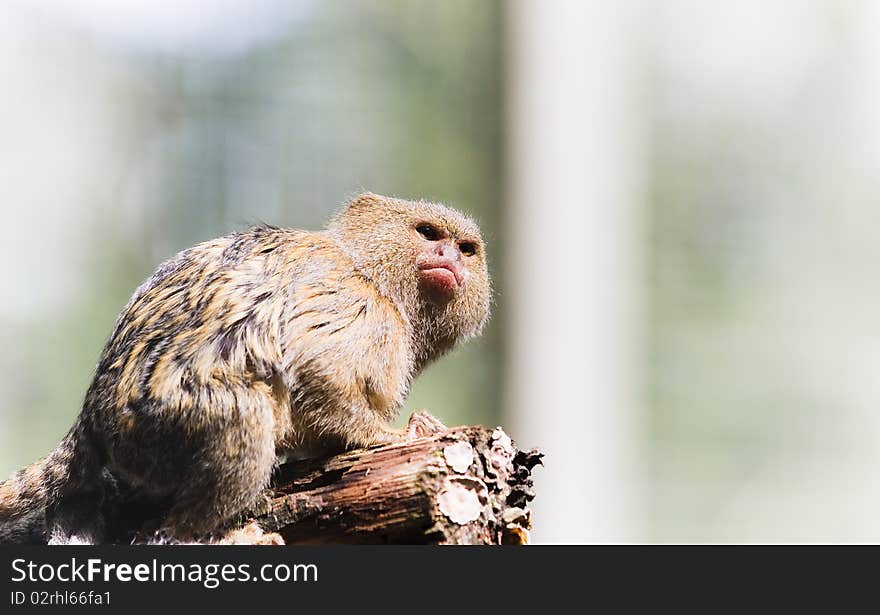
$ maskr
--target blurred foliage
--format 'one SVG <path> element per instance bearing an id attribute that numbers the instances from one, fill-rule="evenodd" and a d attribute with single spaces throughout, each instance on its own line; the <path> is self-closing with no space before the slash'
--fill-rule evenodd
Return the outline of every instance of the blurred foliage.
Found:
<path id="1" fill-rule="evenodd" d="M 831 2 L 779 4 L 767 13 L 766 4 L 751 2 L 732 12 L 724 5 L 684 4 L 661 10 L 667 21 L 651 32 L 656 53 L 650 58 L 650 247 L 650 399 L 646 434 L 647 536 L 672 541 L 800 541 L 877 540 L 875 517 L 880 508 L 873 472 L 880 426 L 875 414 L 880 392 L 867 366 L 880 360 L 875 316 L 880 305 L 874 270 L 880 253 L 876 139 L 878 90 L 866 87 L 876 72 L 875 11 Z"/>

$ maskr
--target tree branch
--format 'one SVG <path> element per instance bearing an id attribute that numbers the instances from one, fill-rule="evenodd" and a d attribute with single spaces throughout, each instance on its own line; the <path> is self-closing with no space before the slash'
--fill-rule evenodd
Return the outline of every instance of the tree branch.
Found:
<path id="1" fill-rule="evenodd" d="M 285 463 L 274 475 L 271 495 L 247 517 L 265 531 L 279 534 L 287 544 L 307 543 L 499 544 L 527 544 L 530 524 L 529 501 L 533 499 L 531 469 L 542 460 L 540 451 L 519 451 L 502 428 L 460 427 L 426 438 L 368 449 L 351 451 L 325 459 Z"/>

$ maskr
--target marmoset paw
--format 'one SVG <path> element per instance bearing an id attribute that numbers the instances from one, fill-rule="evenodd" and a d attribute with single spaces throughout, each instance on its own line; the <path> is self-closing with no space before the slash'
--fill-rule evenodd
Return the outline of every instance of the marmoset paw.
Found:
<path id="1" fill-rule="evenodd" d="M 219 542 L 219 544 L 244 545 L 285 545 L 283 538 L 278 534 L 273 532 L 267 532 L 260 527 L 257 522 L 251 522 L 240 528 L 235 529 L 226 534 Z"/>
<path id="2" fill-rule="evenodd" d="M 424 410 L 413 412 L 409 419 L 406 431 L 406 438 L 410 440 L 418 438 L 431 436 L 448 430 L 446 426 L 436 418 Z"/>

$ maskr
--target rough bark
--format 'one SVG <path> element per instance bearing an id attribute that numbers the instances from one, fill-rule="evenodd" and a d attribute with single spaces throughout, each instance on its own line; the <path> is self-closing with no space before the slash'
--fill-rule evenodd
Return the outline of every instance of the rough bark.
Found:
<path id="1" fill-rule="evenodd" d="M 531 517 L 528 502 L 533 499 L 531 469 L 541 461 L 542 453 L 536 450 L 520 452 L 501 428 L 461 427 L 428 437 L 402 443 L 348 452 L 321 460 L 290 462 L 281 466 L 274 477 L 271 493 L 248 517 L 265 531 L 280 535 L 286 544 L 319 543 L 491 544 L 526 544 Z"/>

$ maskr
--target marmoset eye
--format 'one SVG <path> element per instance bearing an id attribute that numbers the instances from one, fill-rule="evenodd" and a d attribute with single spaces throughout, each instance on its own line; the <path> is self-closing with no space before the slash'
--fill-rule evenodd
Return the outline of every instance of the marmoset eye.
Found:
<path id="1" fill-rule="evenodd" d="M 476 244 L 471 242 L 463 242 L 459 245 L 459 249 L 462 254 L 466 256 L 473 256 L 476 252 Z"/>
<path id="2" fill-rule="evenodd" d="M 440 233 L 438 229 L 430 224 L 425 223 L 419 224 L 416 228 L 417 232 L 421 235 L 426 239 L 430 241 L 437 241 L 440 237 Z"/>

